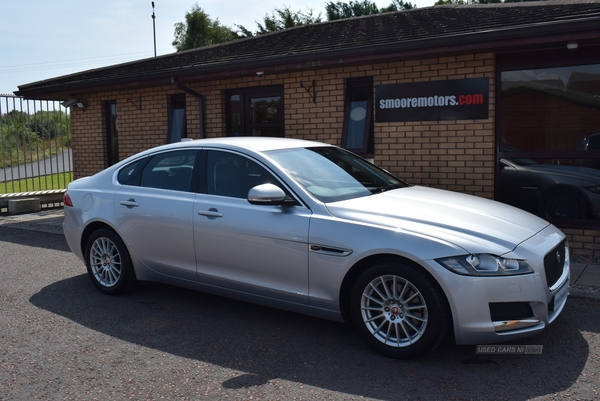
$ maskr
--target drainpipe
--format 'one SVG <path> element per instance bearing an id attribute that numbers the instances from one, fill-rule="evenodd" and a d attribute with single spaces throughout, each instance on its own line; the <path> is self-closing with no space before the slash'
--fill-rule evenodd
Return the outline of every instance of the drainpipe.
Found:
<path id="1" fill-rule="evenodd" d="M 204 97 L 200 94 L 192 89 L 178 82 L 177 77 L 171 77 L 171 83 L 176 87 L 186 93 L 198 99 L 199 105 L 200 138 L 204 138 L 205 134 L 204 103 Z"/>

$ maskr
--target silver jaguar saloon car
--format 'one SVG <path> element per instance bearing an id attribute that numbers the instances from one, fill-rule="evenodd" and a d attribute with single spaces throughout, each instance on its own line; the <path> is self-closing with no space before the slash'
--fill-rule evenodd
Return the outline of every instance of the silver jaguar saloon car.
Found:
<path id="1" fill-rule="evenodd" d="M 352 323 L 368 345 L 381 354 L 396 358 L 413 358 L 430 351 L 451 333 L 457 344 L 499 343 L 539 333 L 557 318 L 564 308 L 569 290 L 569 248 L 564 234 L 545 220 L 505 204 L 463 194 L 408 184 L 365 160 L 338 147 L 321 143 L 281 138 L 238 137 L 187 141 L 146 150 L 94 175 L 71 182 L 64 198 L 64 232 L 71 250 L 86 264 L 90 279 L 100 291 L 116 295 L 132 289 L 138 280 L 161 282 L 305 314 Z"/>

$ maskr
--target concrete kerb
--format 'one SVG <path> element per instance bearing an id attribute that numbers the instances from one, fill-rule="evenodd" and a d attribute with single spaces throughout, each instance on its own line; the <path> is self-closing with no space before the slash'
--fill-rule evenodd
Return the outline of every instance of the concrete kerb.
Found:
<path id="1" fill-rule="evenodd" d="M 60 189 L 58 190 L 50 190 L 23 192 L 19 193 L 0 194 L 0 212 L 7 211 L 9 215 L 27 214 L 31 214 L 42 210 L 42 206 L 55 207 L 63 202 L 63 196 L 66 191 L 65 189 Z"/>

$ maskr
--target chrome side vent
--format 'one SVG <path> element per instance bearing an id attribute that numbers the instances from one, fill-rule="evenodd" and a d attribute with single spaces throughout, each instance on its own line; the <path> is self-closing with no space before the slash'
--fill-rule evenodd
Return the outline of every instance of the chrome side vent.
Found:
<path id="1" fill-rule="evenodd" d="M 310 251 L 330 256 L 344 257 L 353 254 L 351 250 L 344 249 L 325 246 L 312 244 L 309 247 Z"/>

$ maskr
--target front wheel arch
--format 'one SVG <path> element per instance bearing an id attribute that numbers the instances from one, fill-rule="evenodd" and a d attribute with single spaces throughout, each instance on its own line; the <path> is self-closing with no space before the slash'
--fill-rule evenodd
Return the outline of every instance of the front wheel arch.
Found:
<path id="1" fill-rule="evenodd" d="M 370 256 L 356 263 L 348 272 L 344 278 L 341 285 L 339 303 L 342 315 L 345 322 L 350 322 L 351 320 L 348 304 L 349 306 L 350 295 L 353 286 L 357 278 L 370 266 L 376 263 L 383 262 L 392 262 L 404 264 L 412 266 L 417 269 L 418 269 L 432 281 L 443 295 L 446 303 L 448 303 L 446 295 L 442 288 L 437 282 L 437 281 L 426 269 L 409 259 L 401 256 L 390 254 L 379 254 Z"/>
<path id="2" fill-rule="evenodd" d="M 561 218 L 570 219 L 588 219 L 592 209 L 588 199 L 584 193 L 578 188 L 567 186 L 559 186 L 548 189 L 539 196 L 536 204 L 535 213 L 539 216 L 545 219 Z M 577 212 L 575 215 L 575 210 L 566 208 L 568 201 L 573 207 L 577 207 Z M 557 207 L 562 207 L 561 213 L 556 211 Z M 552 206 L 553 202 L 557 205 Z"/>
<path id="3" fill-rule="evenodd" d="M 353 325 L 364 340 L 373 350 L 385 356 L 400 359 L 411 359 L 430 352 L 443 342 L 452 331 L 452 321 L 450 308 L 446 296 L 437 282 L 426 270 L 414 263 L 402 263 L 398 258 L 374 260 L 359 271 L 352 283 L 348 304 Z"/>

